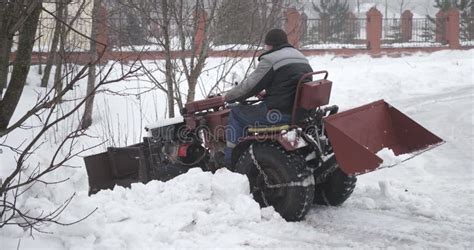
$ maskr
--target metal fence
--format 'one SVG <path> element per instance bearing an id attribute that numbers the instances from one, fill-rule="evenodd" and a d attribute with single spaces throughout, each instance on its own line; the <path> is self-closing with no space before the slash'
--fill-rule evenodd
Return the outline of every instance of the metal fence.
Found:
<path id="1" fill-rule="evenodd" d="M 163 38 L 163 20 L 157 18 L 151 19 L 142 19 L 138 17 L 129 17 L 114 17 L 107 20 L 109 43 L 109 47 L 113 50 L 163 50 L 162 46 Z M 271 25 L 266 20 L 255 18 L 250 25 L 242 25 L 242 23 L 226 23 L 222 25 L 216 21 L 210 26 L 208 31 L 213 49 L 217 46 L 234 45 L 260 45 L 262 38 L 262 33 L 267 29 L 276 27 L 281 28 L 283 21 L 280 19 L 273 21 Z M 191 49 L 193 38 L 196 34 L 197 19 L 189 18 L 183 20 L 179 20 L 179 23 L 175 20 L 170 21 L 168 28 L 172 50 L 182 50 L 183 40 L 186 49 Z"/>
<path id="2" fill-rule="evenodd" d="M 306 23 L 302 25 L 302 32 L 301 43 L 303 49 L 314 49 L 347 48 L 356 48 L 365 47 L 367 37 L 366 32 L 366 27 L 367 19 L 363 18 L 360 19 L 354 18 L 342 20 L 338 19 L 308 19 Z M 382 20 L 382 38 L 381 36 L 382 47 L 388 48 L 427 47 L 438 47 L 447 46 L 445 26 L 446 19 L 415 18 L 411 19 L 395 18 L 386 18 Z M 462 18 L 460 25 L 460 41 L 462 46 L 474 46 L 474 18 Z"/>
<path id="3" fill-rule="evenodd" d="M 159 27 L 160 20 L 142 20 L 137 18 L 113 17 L 108 17 L 106 25 L 106 30 L 109 50 L 163 50 L 156 38 L 162 37 L 162 31 Z M 70 19 L 64 21 L 71 27 L 64 27 L 64 30 L 60 32 L 64 40 L 64 48 L 65 52 L 87 51 L 90 45 L 90 41 L 87 37 L 91 37 L 92 22 L 92 18 L 83 18 L 82 17 L 74 20 Z M 37 38 L 34 48 L 35 52 L 45 52 L 49 51 L 52 43 L 56 20 L 53 18 L 41 18 L 38 25 Z M 188 48 L 194 28 L 193 25 L 193 20 L 185 20 L 182 26 L 187 42 Z M 179 45 L 175 38 L 179 36 L 179 26 L 175 23 L 170 23 L 169 30 L 172 44 L 177 50 Z M 57 51 L 60 48 L 58 44 Z"/>
<path id="4" fill-rule="evenodd" d="M 367 48 L 367 18 L 348 18 L 346 19 L 308 19 L 300 24 L 300 49 L 324 49 L 351 48 L 356 49 Z M 384 48 L 433 47 L 448 46 L 445 37 L 445 19 L 415 18 L 411 19 L 393 18 L 384 18 L 382 22 L 382 32 L 381 41 Z M 106 24 L 109 50 L 137 50 L 158 51 L 163 49 L 159 40 L 162 36 L 159 20 L 145 20 L 121 16 L 123 17 L 109 17 Z M 75 30 L 65 27 L 65 44 L 64 48 L 66 52 L 79 51 L 88 51 L 90 41 L 78 32 L 90 37 L 92 18 L 79 18 L 71 23 L 72 20 L 66 20 Z M 248 30 L 238 29 L 241 24 L 236 23 L 231 26 L 222 27 L 217 25 L 213 25 L 221 30 L 214 31 L 221 36 L 211 36 L 215 45 L 231 43 L 235 44 L 248 43 L 253 40 L 258 41 L 264 31 L 251 28 Z M 55 22 L 54 18 L 41 18 L 40 21 L 34 50 L 40 52 L 46 52 L 50 50 L 54 30 Z M 187 49 L 191 48 L 191 42 L 194 35 L 194 20 L 190 19 L 182 25 L 170 23 L 169 31 L 173 50 L 181 50 L 182 45 L 179 33 L 182 27 L 186 38 L 185 45 Z M 460 42 L 462 46 L 474 46 L 474 17 L 464 18 L 460 19 Z M 278 27 L 284 26 L 285 20 L 283 19 L 273 24 Z"/>
<path id="5" fill-rule="evenodd" d="M 387 18 L 383 19 L 382 42 L 382 47 L 438 47 L 447 45 L 444 35 L 444 28 L 445 24 L 444 20 L 437 20 L 425 18 L 415 18 L 411 19 L 395 18 Z"/>
<path id="6" fill-rule="evenodd" d="M 460 21 L 460 39 L 461 45 L 466 46 L 474 46 L 474 17 L 462 17 Z"/>
<path id="7" fill-rule="evenodd" d="M 303 48 L 334 48 L 347 47 L 349 48 L 364 47 L 366 39 L 366 19 L 356 18 L 350 18 L 346 19 L 308 19 L 306 23 L 302 25 L 302 32 L 301 43 Z"/>
<path id="8" fill-rule="evenodd" d="M 164 22 L 160 19 L 143 19 L 135 17 L 119 18 L 121 17 L 114 17 L 107 20 L 109 47 L 114 50 L 123 50 L 136 49 L 140 50 L 140 45 L 143 50 L 163 50 L 160 48 L 162 44 L 163 31 L 162 26 Z M 171 46 L 178 50 L 179 50 L 181 45 L 178 37 L 184 36 L 185 40 L 185 46 L 189 49 L 194 32 L 195 20 L 191 19 L 185 19 L 179 24 L 175 22 L 169 22 L 168 31 L 171 41 Z"/>

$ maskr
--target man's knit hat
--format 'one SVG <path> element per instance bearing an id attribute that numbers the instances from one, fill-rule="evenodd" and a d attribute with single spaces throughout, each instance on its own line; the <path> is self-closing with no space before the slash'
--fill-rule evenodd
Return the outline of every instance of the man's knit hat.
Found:
<path id="1" fill-rule="evenodd" d="M 278 46 L 283 44 L 288 43 L 288 41 L 287 34 L 281 29 L 272 29 L 267 33 L 265 37 L 265 41 L 264 41 L 266 45 L 274 46 Z"/>

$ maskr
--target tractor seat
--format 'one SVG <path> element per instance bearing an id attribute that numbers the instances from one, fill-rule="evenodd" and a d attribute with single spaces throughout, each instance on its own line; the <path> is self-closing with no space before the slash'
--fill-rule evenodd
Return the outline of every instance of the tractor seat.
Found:
<path id="1" fill-rule="evenodd" d="M 288 130 L 290 127 L 290 125 L 286 124 L 278 124 L 274 125 L 265 125 L 254 127 L 249 127 L 247 131 L 252 134 L 257 133 L 273 133 L 280 132 L 284 130 Z"/>

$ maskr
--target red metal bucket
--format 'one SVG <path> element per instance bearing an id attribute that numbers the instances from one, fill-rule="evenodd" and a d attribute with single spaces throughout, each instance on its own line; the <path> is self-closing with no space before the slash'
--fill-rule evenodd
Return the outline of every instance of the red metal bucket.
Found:
<path id="1" fill-rule="evenodd" d="M 375 154 L 385 148 L 391 149 L 396 156 L 403 154 L 411 154 L 416 155 L 443 142 L 443 140 L 420 125 L 383 100 L 380 100 L 375 102 L 330 116 L 325 119 L 325 124 L 327 133 L 340 167 L 346 174 L 361 174 L 375 170 L 383 163 L 382 159 Z"/>

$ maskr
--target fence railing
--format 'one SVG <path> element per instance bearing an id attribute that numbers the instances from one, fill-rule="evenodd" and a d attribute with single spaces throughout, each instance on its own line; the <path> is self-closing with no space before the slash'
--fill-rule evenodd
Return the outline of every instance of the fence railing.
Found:
<path id="1" fill-rule="evenodd" d="M 474 46 L 474 17 L 462 17 L 460 21 L 460 39 L 461 45 L 466 46 Z"/>
<path id="2" fill-rule="evenodd" d="M 413 18 L 409 15 L 403 15 L 403 18 L 383 18 L 379 12 L 369 18 L 356 18 L 353 14 L 344 19 L 311 19 L 303 18 L 299 15 L 297 10 L 292 10 L 292 15 L 288 14 L 278 22 L 278 26 L 286 29 L 291 43 L 303 50 L 312 49 L 337 49 L 341 48 L 354 49 L 367 49 L 377 53 L 377 48 L 408 48 L 441 47 L 458 48 L 462 46 L 474 46 L 474 17 L 461 16 L 457 13 L 445 13 L 434 18 Z M 102 35 L 106 36 L 109 50 L 132 51 L 163 51 L 162 44 L 157 40 L 162 34 L 159 20 L 142 20 L 135 18 L 133 22 L 125 17 L 114 17 L 108 16 L 102 24 L 106 28 Z M 251 28 L 237 30 L 243 26 L 239 23 L 231 24 L 218 31 L 219 36 L 211 36 L 211 44 L 218 45 L 225 45 L 231 43 L 239 45 L 244 41 L 248 41 L 247 45 L 257 45 L 252 43 L 256 41 L 262 43 L 261 39 L 249 39 L 253 37 L 259 38 L 264 31 Z M 90 37 L 92 18 L 79 18 L 70 25 L 76 30 L 67 32 L 64 48 L 66 52 L 88 51 L 90 41 L 79 33 Z M 195 31 L 193 20 L 189 19 L 189 23 L 182 24 L 170 23 L 169 28 L 172 50 L 182 50 L 180 38 L 180 30 L 185 33 L 185 49 L 192 49 L 191 40 L 196 44 L 197 33 L 205 31 Z M 41 18 L 39 25 L 35 47 L 36 52 L 49 52 L 54 30 L 55 22 L 54 18 Z M 248 50 L 249 46 L 234 46 L 233 50 Z M 73 20 L 65 20 L 69 23 Z"/>
<path id="3" fill-rule="evenodd" d="M 445 29 L 443 20 L 438 20 L 426 18 L 415 18 L 411 19 L 397 18 L 392 18 L 388 19 L 383 19 L 382 47 L 433 47 L 446 46 L 447 42 L 445 38 L 442 34 Z"/>
<path id="4" fill-rule="evenodd" d="M 306 25 L 302 25 L 302 31 L 301 38 L 302 48 L 337 48 L 342 46 L 347 47 L 365 47 L 366 39 L 366 20 L 361 18 L 351 18 L 347 19 L 307 19 Z"/>
<path id="5" fill-rule="evenodd" d="M 123 49 L 127 47 L 147 45 L 154 47 L 158 46 L 162 43 L 158 42 L 163 35 L 163 29 L 160 27 L 163 25 L 163 21 L 159 19 L 121 18 L 115 17 L 107 19 L 109 45 L 111 49 Z M 181 46 L 175 42 L 177 38 L 183 36 L 188 43 L 191 39 L 194 33 L 194 20 L 188 19 L 183 21 L 179 24 L 175 22 L 169 22 L 168 31 L 173 47 L 178 50 Z"/>

